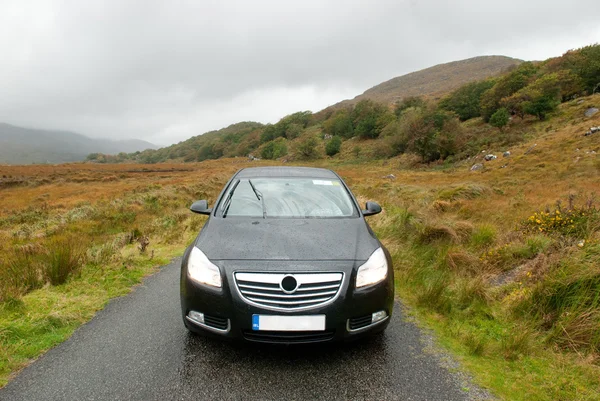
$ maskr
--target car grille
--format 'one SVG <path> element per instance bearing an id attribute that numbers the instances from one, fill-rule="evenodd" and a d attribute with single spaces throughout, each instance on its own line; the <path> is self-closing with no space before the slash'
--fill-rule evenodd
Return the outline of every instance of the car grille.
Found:
<path id="1" fill-rule="evenodd" d="M 204 317 L 204 324 L 211 327 L 221 330 L 227 330 L 229 325 L 228 323 L 228 319 L 213 316 L 209 316 L 205 314 Z"/>
<path id="2" fill-rule="evenodd" d="M 353 318 L 349 319 L 349 326 L 350 330 L 355 330 L 368 326 L 372 323 L 372 315 L 368 315 L 366 316 L 359 317 L 357 318 Z"/>
<path id="3" fill-rule="evenodd" d="M 343 280 L 343 273 L 303 273 L 295 274 L 273 273 L 245 273 L 239 272 L 234 274 L 236 286 L 241 296 L 247 303 L 274 310 L 291 311 L 304 310 L 318 307 L 330 302 L 338 296 Z M 296 290 L 285 292 L 281 283 L 284 278 L 289 276 L 293 277 L 297 283 Z"/>
<path id="4" fill-rule="evenodd" d="M 244 330 L 243 333 L 245 339 L 250 341 L 272 343 L 281 343 L 285 344 L 322 342 L 332 340 L 335 333 L 334 331 L 302 332 L 289 332 L 267 331 L 258 331 Z"/>

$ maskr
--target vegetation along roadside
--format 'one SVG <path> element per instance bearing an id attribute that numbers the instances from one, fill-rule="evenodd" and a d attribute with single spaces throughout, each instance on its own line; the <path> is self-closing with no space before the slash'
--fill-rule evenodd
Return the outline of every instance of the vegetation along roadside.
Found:
<path id="1" fill-rule="evenodd" d="M 371 198 L 381 203 L 385 211 L 369 221 L 395 257 L 398 294 L 424 326 L 434 328 L 442 345 L 452 350 L 477 381 L 505 400 L 600 399 L 600 198 L 600 135 L 589 128 L 600 126 L 600 113 L 589 112 L 600 107 L 600 95 L 594 94 L 595 80 L 600 81 L 599 46 L 590 46 L 541 63 L 523 63 L 501 76 L 459 88 L 441 99 L 407 98 L 391 106 L 367 100 L 314 114 L 300 111 L 272 125 L 240 123 L 213 135 L 196 137 L 171 147 L 128 155 L 89 155 L 91 163 L 50 166 L 1 166 L 0 253 L 7 256 L 0 261 L 0 383 L 39 354 L 68 337 L 76 327 L 87 320 L 112 297 L 126 293 L 133 284 L 178 253 L 202 225 L 203 220 L 187 211 L 194 199 L 214 199 L 227 178 L 243 166 L 289 163 L 328 167 L 340 173 L 363 203 Z"/>

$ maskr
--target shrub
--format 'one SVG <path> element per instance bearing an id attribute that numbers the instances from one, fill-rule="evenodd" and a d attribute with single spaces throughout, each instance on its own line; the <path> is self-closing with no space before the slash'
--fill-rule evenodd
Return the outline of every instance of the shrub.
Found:
<path id="1" fill-rule="evenodd" d="M 277 140 L 271 141 L 266 144 L 261 151 L 261 157 L 264 159 L 276 159 L 285 156 L 287 153 L 287 147 L 283 139 L 279 139 Z"/>
<path id="2" fill-rule="evenodd" d="M 489 120 L 489 124 L 494 127 L 499 128 L 501 131 L 507 125 L 510 119 L 510 115 L 507 109 L 505 108 L 501 108 L 492 114 L 492 115 Z"/>
<path id="3" fill-rule="evenodd" d="M 339 136 L 335 136 L 329 140 L 326 145 L 325 151 L 328 156 L 333 156 L 338 153 L 340 152 L 340 150 L 342 142 L 341 138 Z"/>
<path id="4" fill-rule="evenodd" d="M 568 209 L 559 207 L 553 211 L 542 211 L 536 212 L 527 219 L 523 224 L 526 231 L 544 233 L 555 234 L 583 239 L 589 237 L 591 233 L 600 227 L 600 211 L 594 207 L 575 207 Z"/>
<path id="5" fill-rule="evenodd" d="M 298 144 L 296 149 L 298 154 L 301 158 L 308 159 L 316 158 L 318 154 L 317 149 L 317 139 L 313 137 L 308 137 Z"/>

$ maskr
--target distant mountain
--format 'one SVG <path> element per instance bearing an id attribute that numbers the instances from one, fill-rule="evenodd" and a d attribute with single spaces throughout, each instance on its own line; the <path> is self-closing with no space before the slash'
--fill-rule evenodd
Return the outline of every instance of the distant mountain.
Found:
<path id="1" fill-rule="evenodd" d="M 344 105 L 354 104 L 361 100 L 366 99 L 387 103 L 393 103 L 405 97 L 418 96 L 433 98 L 438 98 L 467 83 L 484 79 L 493 76 L 498 75 L 507 70 L 522 63 L 524 61 L 504 56 L 480 56 L 472 58 L 441 64 L 394 78 L 377 85 L 367 90 L 353 99 L 343 101 L 330 108 L 337 108 Z"/>
<path id="2" fill-rule="evenodd" d="M 157 149 L 155 145 L 146 141 L 133 139 L 116 141 L 104 139 L 93 139 L 77 133 L 66 131 L 57 131 L 23 128 L 0 122 L 0 163 L 7 164 L 54 163 L 70 162 L 84 160 L 89 153 L 97 153 L 116 154 L 122 152 L 128 153 L 150 149 Z"/>

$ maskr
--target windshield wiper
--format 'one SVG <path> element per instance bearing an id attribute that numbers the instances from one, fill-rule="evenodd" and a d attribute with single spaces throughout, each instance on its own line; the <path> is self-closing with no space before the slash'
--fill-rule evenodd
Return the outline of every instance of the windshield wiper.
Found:
<path id="1" fill-rule="evenodd" d="M 231 199 L 234 192 L 237 186 L 240 182 L 240 180 L 237 180 L 235 184 L 234 184 L 232 188 L 229 192 L 227 197 L 224 203 L 224 208 L 223 206 L 224 211 L 223 212 L 222 217 L 225 218 L 229 209 L 229 207 L 231 203 Z"/>
<path id="2" fill-rule="evenodd" d="M 257 198 L 257 199 L 261 201 L 263 214 L 263 218 L 266 218 L 267 212 L 266 214 L 266 209 L 264 199 L 262 192 L 258 191 L 255 187 L 250 179 L 248 181 L 251 187 Z"/>

